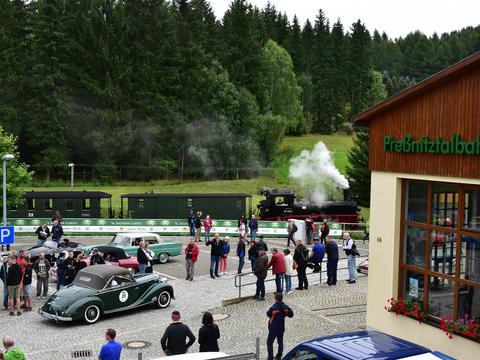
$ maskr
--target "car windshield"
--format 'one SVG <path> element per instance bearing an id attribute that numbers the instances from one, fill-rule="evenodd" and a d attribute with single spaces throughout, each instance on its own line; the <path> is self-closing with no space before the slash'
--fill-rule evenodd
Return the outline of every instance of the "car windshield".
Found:
<path id="1" fill-rule="evenodd" d="M 111 242 L 111 244 L 114 244 L 122 246 L 130 246 L 130 238 L 124 235 L 119 234 L 115 236 L 114 237 Z"/>

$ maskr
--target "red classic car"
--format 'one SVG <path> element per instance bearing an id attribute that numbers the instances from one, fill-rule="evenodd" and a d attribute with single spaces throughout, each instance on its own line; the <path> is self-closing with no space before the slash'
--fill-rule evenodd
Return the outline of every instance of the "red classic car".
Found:
<path id="1" fill-rule="evenodd" d="M 115 266 L 119 266 L 128 269 L 132 269 L 136 272 L 140 271 L 139 270 L 139 264 L 136 257 L 128 255 L 123 249 L 118 247 L 112 246 L 102 245 L 95 247 L 103 258 L 106 264 L 110 264 Z M 88 266 L 90 265 L 90 256 L 93 255 L 91 251 L 84 259 Z"/>

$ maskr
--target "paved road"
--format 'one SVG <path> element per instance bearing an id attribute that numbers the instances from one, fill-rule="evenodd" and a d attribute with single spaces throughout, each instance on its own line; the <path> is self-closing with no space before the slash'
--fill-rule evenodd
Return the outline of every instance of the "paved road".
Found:
<path id="1" fill-rule="evenodd" d="M 97 350 L 104 344 L 104 330 L 109 327 L 117 329 L 117 339 L 123 343 L 130 341 L 148 341 L 152 345 L 142 351 L 145 359 L 152 359 L 163 355 L 160 346 L 160 339 L 166 327 L 170 322 L 170 313 L 174 310 L 179 310 L 185 323 L 197 334 L 203 311 L 227 315 L 226 319 L 217 321 L 221 332 L 220 349 L 230 355 L 255 351 L 255 338 L 260 336 L 261 350 L 261 358 L 266 358 L 267 319 L 264 313 L 273 302 L 273 282 L 267 283 L 267 301 L 248 300 L 238 304 L 222 306 L 222 300 L 236 298 L 238 290 L 233 286 L 233 274 L 212 281 L 207 275 L 200 275 L 192 282 L 181 280 L 171 280 L 176 297 L 168 309 L 159 310 L 148 307 L 138 310 L 111 315 L 90 326 L 79 323 L 65 324 L 58 324 L 42 318 L 35 312 L 24 313 L 21 317 L 9 317 L 6 311 L 0 311 L 1 335 L 8 333 L 16 338 L 17 345 L 24 349 L 29 359 L 42 360 L 53 359 L 60 360 L 72 359 L 72 352 L 78 350 L 90 350 L 92 355 L 81 359 L 96 359 Z M 285 297 L 285 301 L 294 309 L 295 317 L 287 320 L 285 339 L 285 350 L 287 351 L 300 342 L 322 336 L 365 328 L 365 316 L 367 281 L 366 277 L 360 277 L 356 284 L 351 285 L 342 280 L 335 286 L 330 287 L 324 284 L 320 284 L 311 275 L 309 291 L 297 291 Z M 139 350 L 123 350 L 122 360 L 137 359 Z M 243 294 L 254 293 L 254 286 L 246 286 Z M 340 270 L 339 279 L 346 279 L 346 270 Z M 34 309 L 42 305 L 38 300 L 34 299 Z M 245 279 L 249 279 L 253 282 L 254 277 L 246 274 Z M 345 260 L 341 260 L 339 266 L 345 268 Z M 198 343 L 190 350 L 198 352 Z"/>
<path id="2" fill-rule="evenodd" d="M 178 279 L 183 279 L 185 276 L 185 261 L 184 256 L 178 256 L 170 259 L 167 264 L 158 264 L 154 265 L 154 270 L 162 274 L 169 279 L 173 280 Z M 198 244 L 201 252 L 198 261 L 195 266 L 195 271 L 196 275 L 205 275 L 209 273 L 210 261 L 210 247 L 206 246 L 204 242 Z M 110 242 L 111 236 L 86 237 L 80 236 L 75 237 L 68 237 L 70 240 L 88 245 L 104 244 Z M 237 239 L 231 239 L 231 252 L 229 258 L 228 273 L 236 273 L 238 266 L 238 257 L 236 257 L 236 249 Z M 16 241 L 16 245 L 11 248 L 14 250 L 25 249 L 36 244 L 36 238 L 32 237 L 17 237 Z M 276 247 L 282 251 L 286 247 L 286 239 L 269 239 L 265 239 L 269 248 Z M 357 246 L 362 256 L 368 256 L 368 243 L 364 245 L 361 241 L 357 241 Z M 172 236 L 163 238 L 185 243 L 189 240 L 184 237 L 176 237 Z M 246 261 L 244 272 L 251 271 L 250 262 Z M 344 252 L 340 250 L 340 259 L 345 258 Z M 289 248 L 293 251 L 293 247 Z"/>

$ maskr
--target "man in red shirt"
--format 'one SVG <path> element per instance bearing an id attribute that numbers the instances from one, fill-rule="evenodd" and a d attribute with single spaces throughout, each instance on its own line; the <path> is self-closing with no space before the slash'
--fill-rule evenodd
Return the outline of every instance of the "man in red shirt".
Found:
<path id="1" fill-rule="evenodd" d="M 268 265 L 269 268 L 272 267 L 272 271 L 275 276 L 276 290 L 277 293 L 283 293 L 283 281 L 286 270 L 283 253 L 279 252 L 277 248 L 272 248 L 272 256 Z"/>
<path id="2" fill-rule="evenodd" d="M 195 244 L 195 238 L 191 238 L 189 244 L 187 244 L 185 248 L 186 262 L 186 270 L 187 274 L 186 279 L 187 280 L 193 281 L 194 273 L 194 265 L 198 258 L 199 252 L 199 248 L 197 244 Z"/>

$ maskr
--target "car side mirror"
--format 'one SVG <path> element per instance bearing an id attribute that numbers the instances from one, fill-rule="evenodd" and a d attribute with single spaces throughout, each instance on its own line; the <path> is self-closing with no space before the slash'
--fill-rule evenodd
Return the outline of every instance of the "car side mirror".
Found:
<path id="1" fill-rule="evenodd" d="M 161 278 L 160 277 L 160 282 L 163 283 L 167 282 L 167 278 L 165 277 Z"/>

